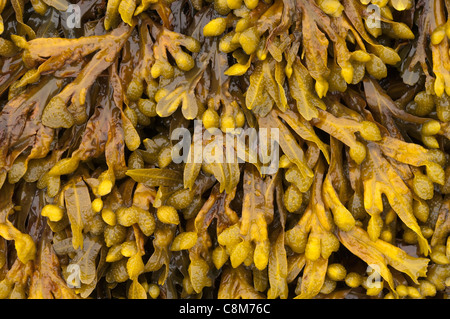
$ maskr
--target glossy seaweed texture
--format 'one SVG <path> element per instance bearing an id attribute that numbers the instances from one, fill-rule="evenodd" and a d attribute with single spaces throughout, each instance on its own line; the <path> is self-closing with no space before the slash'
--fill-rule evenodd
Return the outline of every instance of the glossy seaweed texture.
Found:
<path id="1" fill-rule="evenodd" d="M 98 298 L 102 299 L 325 298 L 448 299 L 450 294 L 450 43 L 449 0 L 4 0 L 0 2 L 0 299 Z M 239 139 L 239 132 L 271 130 L 278 132 L 276 169 L 268 173 L 261 158 L 252 157 L 251 147 Z M 218 155 L 228 155 L 230 140 L 247 155 L 243 160 L 212 161 L 194 160 L 196 143 Z M 178 143 L 171 138 L 178 130 L 214 136 L 189 142 L 185 161 L 173 160 Z"/>

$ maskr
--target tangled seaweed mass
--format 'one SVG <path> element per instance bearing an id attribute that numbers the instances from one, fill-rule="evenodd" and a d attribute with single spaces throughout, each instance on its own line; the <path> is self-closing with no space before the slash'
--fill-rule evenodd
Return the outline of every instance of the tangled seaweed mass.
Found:
<path id="1" fill-rule="evenodd" d="M 447 20 L 450 1 L 439 0 L 76 0 L 0 0 L 0 298 L 359 298 L 448 298 L 450 293 L 450 124 L 450 24 Z M 276 130 L 279 136 L 270 154 L 278 154 L 276 169 L 268 174 L 262 157 L 253 158 L 251 145 L 238 140 L 240 133 L 250 130 Z M 217 155 L 230 151 L 227 140 L 242 146 L 244 160 L 219 161 L 193 160 L 195 143 Z M 183 161 L 173 160 L 178 142 L 171 137 L 180 131 L 210 133 L 211 138 L 191 139 Z"/>

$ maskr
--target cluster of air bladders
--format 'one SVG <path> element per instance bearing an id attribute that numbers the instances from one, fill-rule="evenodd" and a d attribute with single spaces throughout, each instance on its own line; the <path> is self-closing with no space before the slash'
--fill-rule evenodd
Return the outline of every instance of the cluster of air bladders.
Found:
<path id="1" fill-rule="evenodd" d="M 0 50 L 2 69 L 0 80 L 0 298 L 443 298 L 448 298 L 450 282 L 450 172 L 448 153 L 450 130 L 450 25 L 447 21 L 448 2 L 417 0 L 194 0 L 190 1 L 134 0 L 83 1 L 78 17 L 83 28 L 71 29 L 58 18 L 70 7 L 66 0 L 0 0 Z M 277 130 L 277 164 L 275 172 L 263 171 L 264 164 L 240 136 L 248 130 Z M 175 143 L 170 136 L 178 128 L 194 134 L 194 123 L 200 123 L 201 142 L 192 138 L 183 162 L 173 160 Z M 222 161 L 195 160 L 194 144 L 217 155 L 229 154 L 228 140 L 235 141 L 233 151 L 242 146 L 245 159 Z"/>

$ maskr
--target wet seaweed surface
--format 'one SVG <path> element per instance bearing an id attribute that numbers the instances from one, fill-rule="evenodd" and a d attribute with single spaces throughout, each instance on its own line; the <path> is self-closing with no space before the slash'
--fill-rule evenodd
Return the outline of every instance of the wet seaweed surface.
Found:
<path id="1" fill-rule="evenodd" d="M 114 299 L 319 298 L 426 298 L 447 299 L 450 292 L 450 167 L 449 163 L 450 113 L 450 24 L 447 19 L 450 2 L 439 0 L 0 0 L 0 298 Z M 278 140 L 270 150 L 276 168 L 268 171 L 266 163 L 241 136 L 243 132 L 276 131 Z M 171 138 L 181 130 L 192 135 L 182 161 L 175 160 L 178 141 Z M 196 159 L 195 145 L 227 160 Z"/>

